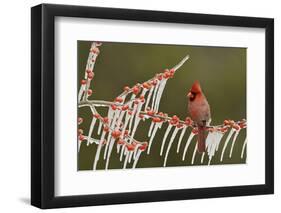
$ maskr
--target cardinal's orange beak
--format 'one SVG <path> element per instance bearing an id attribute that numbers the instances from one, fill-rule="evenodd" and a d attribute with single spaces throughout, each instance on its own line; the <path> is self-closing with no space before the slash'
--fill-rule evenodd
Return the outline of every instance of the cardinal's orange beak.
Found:
<path id="1" fill-rule="evenodd" d="M 187 95 L 187 97 L 191 98 L 193 95 L 190 91 Z"/>

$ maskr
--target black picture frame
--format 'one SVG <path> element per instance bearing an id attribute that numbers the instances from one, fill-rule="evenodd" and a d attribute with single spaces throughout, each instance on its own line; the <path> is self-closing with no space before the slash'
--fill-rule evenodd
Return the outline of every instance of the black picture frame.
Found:
<path id="1" fill-rule="evenodd" d="M 40 208 L 54 208 L 99 205 L 163 201 L 189 199 L 210 198 L 266 194 L 270 194 L 274 193 L 274 20 L 269 18 L 244 17 L 232 16 L 170 12 L 105 8 L 97 7 L 74 6 L 46 4 L 42 4 L 31 8 L 31 98 L 31 199 L 31 204 Z M 257 28 L 264 28 L 266 33 L 265 64 L 266 105 L 265 152 L 265 184 L 256 185 L 233 186 L 206 188 L 153 191 L 122 193 L 63 196 L 57 197 L 54 195 L 55 183 L 54 159 L 55 107 L 54 62 L 55 58 L 54 29 L 55 18 L 60 16 L 67 17 L 94 18 L 120 20 L 126 20 L 152 22 L 194 24 L 207 25 L 230 26 Z"/>

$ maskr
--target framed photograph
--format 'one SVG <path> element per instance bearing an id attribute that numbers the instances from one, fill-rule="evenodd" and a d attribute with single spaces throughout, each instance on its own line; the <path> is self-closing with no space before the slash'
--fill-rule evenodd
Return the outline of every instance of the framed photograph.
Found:
<path id="1" fill-rule="evenodd" d="M 269 18 L 245 17 L 107 8 L 42 4 L 31 8 L 32 67 L 31 71 L 32 107 L 31 204 L 40 208 L 52 208 L 189 199 L 268 194 L 274 193 L 274 20 Z"/>

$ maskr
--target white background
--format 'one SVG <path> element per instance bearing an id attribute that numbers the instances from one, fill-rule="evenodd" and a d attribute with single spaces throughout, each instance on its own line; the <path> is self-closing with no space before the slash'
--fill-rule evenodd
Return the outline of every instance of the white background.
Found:
<path id="1" fill-rule="evenodd" d="M 28 205 L 29 201 L 30 192 L 30 7 L 42 2 L 29 0 L 28 2 L 20 1 L 3 1 L 1 7 L 1 38 L 0 42 L 1 54 L 1 78 L 0 88 L 2 101 L 1 104 L 1 147 L 0 160 L 1 164 L 0 189 L 0 208 L 1 212 L 38 212 L 39 210 Z M 281 87 L 276 84 L 281 80 L 280 70 L 281 66 L 279 58 L 281 49 L 280 41 L 281 35 L 281 20 L 280 7 L 277 1 L 245 1 L 241 0 L 229 1 L 221 1 L 217 0 L 209 1 L 181 1 L 177 0 L 169 1 L 131 1 L 127 0 L 119 1 L 110 0 L 104 1 L 70 1 L 52 1 L 52 3 L 77 4 L 113 7 L 125 7 L 129 8 L 163 10 L 234 15 L 275 17 L 275 70 L 277 71 L 275 77 L 275 109 L 281 109 L 280 95 Z M 281 188 L 281 174 L 280 163 L 281 159 L 280 150 L 280 135 L 275 135 L 275 154 L 276 170 L 275 195 L 256 196 L 235 198 L 206 199 L 200 200 L 137 204 L 79 208 L 51 210 L 53 212 L 91 212 L 95 211 L 110 212 L 119 212 L 146 211 L 169 212 L 173 211 L 182 212 L 210 212 L 214 211 L 219 212 L 233 212 L 258 211 L 260 212 L 280 210 Z M 278 121 L 280 118 L 280 110 L 276 110 L 275 115 L 275 130 L 277 133 L 281 126 Z"/>
<path id="2" fill-rule="evenodd" d="M 55 35 L 56 49 L 55 65 L 56 73 L 56 119 L 57 129 L 55 147 L 56 153 L 55 157 L 56 173 L 55 192 L 56 196 L 124 192 L 177 189 L 259 184 L 265 184 L 264 161 L 264 142 L 259 139 L 265 137 L 264 117 L 265 113 L 265 80 L 265 29 L 246 28 L 190 25 L 159 23 L 155 23 L 90 19 L 65 18 L 59 17 L 56 21 Z M 247 141 L 247 164 L 237 165 L 183 167 L 174 167 L 155 169 L 141 169 L 124 171 L 120 170 L 95 172 L 91 171 L 77 172 L 77 159 L 75 158 L 77 150 L 76 132 L 77 126 L 77 90 L 75 86 L 77 81 L 77 39 L 82 40 L 94 40 L 170 44 L 179 44 L 238 47 L 247 47 Z M 189 70 L 186 70 L 188 78 Z M 260 129 L 258 135 L 256 129 Z M 103 75 L 97 71 L 96 74 Z M 194 60 L 191 55 L 190 60 Z M 67 75 L 67 80 L 63 77 Z"/>

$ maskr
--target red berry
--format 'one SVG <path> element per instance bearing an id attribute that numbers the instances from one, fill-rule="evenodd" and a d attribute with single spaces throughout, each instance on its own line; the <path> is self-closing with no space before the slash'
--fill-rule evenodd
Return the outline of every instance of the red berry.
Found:
<path id="1" fill-rule="evenodd" d="M 104 123 L 108 123 L 109 120 L 108 117 L 104 117 L 103 119 Z"/>
<path id="2" fill-rule="evenodd" d="M 132 91 L 136 96 L 140 91 L 139 87 L 135 86 L 132 88 Z"/>
<path id="3" fill-rule="evenodd" d="M 152 85 L 156 86 L 158 82 L 158 81 L 159 80 L 155 79 L 151 81 Z"/>
<path id="4" fill-rule="evenodd" d="M 118 109 L 117 108 L 117 106 L 113 104 L 112 103 L 111 108 L 114 110 Z"/>
<path id="5" fill-rule="evenodd" d="M 150 89 L 151 87 L 151 85 L 147 82 L 145 82 L 142 84 L 143 88 Z"/>
<path id="6" fill-rule="evenodd" d="M 93 92 L 92 92 L 91 88 L 90 90 L 89 88 L 87 92 L 88 96 L 91 96 Z"/>
<path id="7" fill-rule="evenodd" d="M 94 75 L 94 74 L 95 73 L 91 72 L 89 73 L 88 74 L 88 79 L 93 79 Z"/>
<path id="8" fill-rule="evenodd" d="M 116 97 L 115 99 L 115 103 L 116 102 L 122 103 L 123 102 L 123 98 L 119 97 Z"/>
<path id="9" fill-rule="evenodd" d="M 85 136 L 81 134 L 80 136 L 79 134 L 79 140 L 82 141 L 85 139 Z"/>
<path id="10" fill-rule="evenodd" d="M 145 151 L 148 145 L 148 144 L 149 143 L 145 142 L 140 146 L 139 145 L 139 149 L 142 151 Z"/>
<path id="11" fill-rule="evenodd" d="M 100 118 L 100 115 L 99 114 L 93 114 L 93 117 L 98 118 L 96 119 Z"/>
<path id="12" fill-rule="evenodd" d="M 116 138 L 120 137 L 121 133 L 119 130 L 114 130 L 111 135 L 115 138 Z"/>
<path id="13" fill-rule="evenodd" d="M 135 146 L 131 144 L 127 144 L 126 147 L 128 151 L 133 151 L 135 147 Z"/>
<path id="14" fill-rule="evenodd" d="M 83 118 L 79 117 L 78 118 L 78 124 L 81 124 L 83 122 Z"/>
<path id="15" fill-rule="evenodd" d="M 157 79 L 161 81 L 163 78 L 162 74 L 158 74 L 157 77 Z"/>
<path id="16" fill-rule="evenodd" d="M 193 134 L 197 135 L 198 133 L 198 129 L 197 128 L 193 128 L 192 131 Z"/>
<path id="17" fill-rule="evenodd" d="M 123 105 L 121 109 L 124 111 L 128 109 L 130 107 L 128 105 L 124 105 L 124 107 Z"/>
<path id="18" fill-rule="evenodd" d="M 170 77 L 172 78 L 174 76 L 175 70 L 173 69 L 172 68 L 169 72 Z"/>
<path id="19" fill-rule="evenodd" d="M 108 126 L 104 126 L 103 131 L 108 132 L 109 131 L 109 127 Z"/>
<path id="20" fill-rule="evenodd" d="M 117 142 L 117 144 L 123 145 L 124 143 L 125 145 L 125 141 L 121 139 L 120 138 Z"/>
<path id="21" fill-rule="evenodd" d="M 146 112 L 148 114 L 146 115 L 152 116 L 156 113 L 152 110 L 151 110 Z"/>
<path id="22" fill-rule="evenodd" d="M 158 117 L 154 117 L 153 116 L 152 121 L 157 123 L 161 122 L 161 119 Z"/>
<path id="23" fill-rule="evenodd" d="M 189 126 L 192 124 L 192 121 L 190 117 L 186 117 L 185 122 L 186 125 Z"/>
<path id="24" fill-rule="evenodd" d="M 88 82 L 84 79 L 82 81 L 81 79 L 81 84 L 84 85 Z"/>

